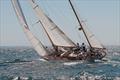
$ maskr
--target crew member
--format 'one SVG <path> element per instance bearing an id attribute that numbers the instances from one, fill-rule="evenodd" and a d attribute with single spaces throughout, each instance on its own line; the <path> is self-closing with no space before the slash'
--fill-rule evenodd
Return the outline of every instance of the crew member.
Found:
<path id="1" fill-rule="evenodd" d="M 75 48 L 71 49 L 76 53 L 81 49 L 79 43 L 77 43 Z"/>
<path id="2" fill-rule="evenodd" d="M 84 52 L 88 51 L 86 49 L 86 45 L 83 43 L 82 42 L 81 49 L 83 52 Z"/>
<path id="3" fill-rule="evenodd" d="M 77 45 L 77 49 L 80 49 L 80 46 L 78 42 Z"/>

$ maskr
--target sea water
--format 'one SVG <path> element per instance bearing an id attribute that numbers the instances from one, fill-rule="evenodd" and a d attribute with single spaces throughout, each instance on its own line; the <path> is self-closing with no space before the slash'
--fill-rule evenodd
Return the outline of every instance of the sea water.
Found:
<path id="1" fill-rule="evenodd" d="M 97 61 L 93 63 L 89 62 L 81 61 L 65 62 L 57 61 L 45 61 L 44 59 L 40 58 L 38 54 L 30 47 L 0 47 L 0 80 L 16 80 L 19 78 L 21 78 L 23 80 L 60 80 L 120 80 L 120 46 L 109 46 L 107 47 L 108 51 L 107 55 L 104 59 L 104 61 Z"/>

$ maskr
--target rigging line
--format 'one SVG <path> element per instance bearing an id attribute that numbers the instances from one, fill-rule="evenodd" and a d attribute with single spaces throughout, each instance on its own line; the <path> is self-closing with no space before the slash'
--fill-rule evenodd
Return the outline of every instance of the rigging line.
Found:
<path id="1" fill-rule="evenodd" d="M 33 24 L 32 23 L 32 27 L 37 27 L 39 26 L 35 26 L 39 23 L 40 23 L 40 20 L 39 20 Z M 41 34 L 45 35 L 44 32 L 41 32 Z M 45 37 L 41 37 L 44 39 L 42 40 L 45 40 Z M 41 23 L 40 25 L 42 26 Z M 44 41 L 44 42 L 45 42 L 46 41 Z"/>
<path id="2" fill-rule="evenodd" d="M 78 40 L 80 43 L 81 37 L 80 32 L 78 32 L 77 30 L 75 31 L 79 39 Z M 77 28 L 78 29 L 77 25 L 75 28 Z"/>
<path id="3" fill-rule="evenodd" d="M 77 30 L 78 30 L 79 27 L 79 32 L 77 31 L 77 33 L 80 39 L 81 39 L 80 36 L 81 38 L 80 34 L 79 34 L 82 29 L 82 27 L 81 29 L 79 24 L 77 27 L 76 25 Z M 87 21 L 88 20 L 81 20 L 81 23 L 83 23 Z"/>
<path id="4" fill-rule="evenodd" d="M 45 11 L 47 16 L 50 16 L 49 11 L 48 9 L 49 9 L 50 8 L 48 3 L 47 0 L 43 0 L 43 4 L 40 4 L 43 6 L 44 10 Z M 42 2 L 41 1 L 41 3 L 42 3 Z M 44 5 L 44 3 L 45 3 L 45 4 Z M 46 7 L 46 5 L 47 5 L 47 6 Z M 48 5 L 48 8 L 47 7 Z"/>
<path id="5" fill-rule="evenodd" d="M 32 25 L 33 27 L 40 22 L 39 21 L 39 20 L 33 24 Z"/>
<path id="6" fill-rule="evenodd" d="M 80 26 L 81 26 L 83 32 L 87 40 L 87 41 L 91 48 L 92 48 L 92 47 L 86 34 L 84 30 L 80 20 L 76 11 L 71 1 L 72 0 L 68 0 L 74 13 Z"/>
<path id="7" fill-rule="evenodd" d="M 38 3 L 33 9 L 37 8 L 39 5 L 40 3 L 42 5 L 47 15 L 49 16 L 49 13 L 47 8 L 46 7 L 47 4 L 48 6 L 47 1 L 41 1 L 43 2 L 38 2 Z M 39 23 L 40 23 L 41 26 L 43 26 L 40 20 L 39 19 L 36 23 L 32 24 L 34 26 Z M 45 35 L 46 35 L 44 32 L 42 33 Z M 43 4 L 41 3 L 45 3 L 45 5 Z M 44 39 L 45 41 L 45 37 L 43 37 Z M 45 28 L 41 28 L 43 29 Z M 43 31 L 44 31 L 45 30 L 43 30 Z M 51 44 L 51 41 L 50 42 Z M 52 43 L 52 45 L 53 45 L 53 44 Z"/>
<path id="8" fill-rule="evenodd" d="M 63 15 L 63 8 L 62 9 L 59 7 L 59 11 L 58 8 L 55 7 L 51 7 L 50 3 L 49 5 L 47 5 L 50 10 L 49 11 L 50 13 L 52 13 L 52 16 L 50 18 L 54 18 L 52 19 L 54 21 L 54 19 L 58 19 L 55 17 L 55 15 L 59 16 L 59 18 L 62 18 L 58 20 L 63 20 L 63 18 L 62 17 L 64 17 L 64 20 L 66 17 L 64 17 L 65 15 Z M 53 13 L 53 12 L 57 11 L 56 13 Z M 68 21 L 69 19 L 65 20 Z M 66 13 L 64 12 L 64 13 Z M 55 14 L 53 15 L 53 14 Z M 54 2 L 54 1 L 53 1 Z M 61 3 L 60 4 L 61 4 Z M 48 15 L 47 15 L 48 16 Z"/>
<path id="9" fill-rule="evenodd" d="M 49 7 L 51 13 L 53 13 L 54 11 L 59 11 L 58 8 L 54 7 L 52 8 L 52 7 Z M 53 20 L 57 17 L 53 16 L 54 19 Z M 61 10 L 63 12 L 63 10 Z M 57 15 L 60 16 L 60 15 Z M 58 12 L 57 13 L 58 14 Z M 60 14 L 60 12 L 59 13 Z M 64 33 L 62 32 L 64 34 Z M 61 9 L 61 8 L 60 8 Z M 56 14 L 55 14 L 56 15 Z M 63 17 L 63 16 L 62 17 Z M 61 17 L 60 18 L 61 18 Z M 61 19 L 62 20 L 62 19 Z"/>
<path id="10" fill-rule="evenodd" d="M 67 19 L 67 17 L 65 17 L 66 15 L 64 10 L 66 9 L 64 9 L 60 7 L 59 6 L 59 10 L 56 8 L 55 8 L 58 13 L 59 16 L 62 16 L 59 18 L 63 18 L 66 19 L 67 22 L 70 22 L 70 19 Z M 64 4 L 63 6 L 65 7 Z M 67 4 L 66 3 L 66 5 L 67 5 Z"/>
<path id="11" fill-rule="evenodd" d="M 68 13 L 70 13 L 70 10 L 68 6 L 69 5 L 66 0 L 66 4 L 61 7 L 59 7 L 59 10 L 58 10 L 58 7 L 55 7 L 50 10 L 58 11 L 55 14 L 53 17 L 56 15 L 57 15 L 57 18 L 55 17 L 55 19 L 60 20 L 58 23 L 62 22 L 62 24 L 60 24 L 60 26 L 64 32 L 64 29 L 67 30 L 69 29 L 69 31 L 72 31 L 72 29 L 68 27 L 72 27 L 70 26 L 70 23 L 72 23 L 71 18 L 70 16 L 68 16 L 69 14 Z M 68 31 L 65 31 L 68 35 L 72 35 Z M 67 10 L 64 9 L 68 8 Z M 62 1 L 60 2 L 60 5 Z M 66 7 L 63 9 L 63 7 Z M 66 27 L 67 29 L 65 29 Z M 74 26 L 74 24 L 73 25 Z M 58 19 L 57 19 L 58 18 Z M 74 29 L 74 28 L 73 29 Z M 75 31 L 76 32 L 76 31 Z M 68 33 L 67 32 L 68 32 Z"/>
<path id="12" fill-rule="evenodd" d="M 46 30 L 43 25 L 41 21 L 39 19 L 39 22 L 43 28 L 46 33 L 48 37 L 50 42 L 51 42 L 53 48 L 57 51 L 57 48 L 54 44 Z"/>
<path id="13" fill-rule="evenodd" d="M 79 25 L 79 23 L 77 23 L 78 25 L 77 26 L 75 26 L 76 31 L 75 31 L 79 39 L 78 41 L 82 40 L 82 37 L 81 37 L 80 32 L 81 32 L 82 28 L 80 28 L 81 26 Z M 79 18 L 82 18 L 80 17 L 79 13 L 77 13 L 78 14 Z M 77 7 L 76 5 L 74 5 L 74 7 Z M 71 6 L 68 8 L 71 9 Z M 71 15 L 75 15 L 71 13 Z M 76 8 L 77 11 L 79 10 Z M 82 23 L 82 20 L 81 20 L 81 23 Z M 79 31 L 78 30 L 79 29 Z M 74 3 L 75 4 L 75 3 Z M 76 19 L 76 18 L 75 18 Z"/>
<path id="14" fill-rule="evenodd" d="M 80 21 L 83 23 L 84 23 L 85 26 L 89 25 L 90 26 L 87 22 L 86 24 L 86 20 L 84 21 Z M 93 33 L 92 35 L 88 37 L 92 38 L 90 37 L 95 37 L 95 35 Z M 101 43 L 99 44 L 103 46 L 103 48 L 105 48 L 103 44 L 100 44 L 102 43 L 98 40 L 100 39 L 96 39 Z M 87 29 L 91 32 L 91 31 L 88 27 Z"/>
<path id="15" fill-rule="evenodd" d="M 58 11 L 58 9 L 57 10 L 54 10 L 54 7 L 52 8 L 52 6 L 51 6 L 50 2 L 48 2 L 46 1 L 47 6 L 45 5 L 45 10 L 47 14 L 46 15 L 50 18 L 50 22 L 52 18 L 52 22 L 55 22 L 56 17 L 55 16 L 57 13 L 55 13 L 55 14 L 53 12 Z M 55 2 L 53 1 L 53 2 Z M 51 15 L 51 14 L 53 14 Z M 54 14 L 54 15 L 53 15 Z"/>

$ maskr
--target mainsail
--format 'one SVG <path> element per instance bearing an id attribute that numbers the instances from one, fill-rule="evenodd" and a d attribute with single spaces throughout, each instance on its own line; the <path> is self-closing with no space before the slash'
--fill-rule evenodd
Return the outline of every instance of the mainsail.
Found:
<path id="1" fill-rule="evenodd" d="M 20 5 L 18 0 L 11 0 L 15 11 L 18 19 L 23 27 L 23 29 L 28 39 L 31 43 L 34 48 L 41 57 L 42 55 L 42 57 L 47 55 L 49 53 L 47 51 L 41 42 L 31 33 L 25 18 Z"/>
<path id="2" fill-rule="evenodd" d="M 43 26 L 43 27 L 45 30 L 47 34 L 51 41 L 52 41 L 53 45 L 57 46 L 70 47 L 75 47 L 76 46 L 73 41 L 68 38 L 62 30 L 59 29 L 61 28 L 58 28 L 56 24 L 46 15 L 44 13 L 40 7 L 35 3 L 35 0 L 29 0 L 32 6 L 32 7 L 36 13 L 39 19 Z"/>
<path id="3" fill-rule="evenodd" d="M 73 6 L 72 2 L 73 1 L 69 0 L 69 2 L 72 8 L 73 12 L 74 12 L 79 24 L 80 24 L 81 29 L 83 32 L 90 46 L 90 47 L 95 48 L 103 48 L 103 46 L 101 44 L 95 37 L 87 28 L 85 24 L 80 21 L 80 17 L 79 17 L 77 12 Z"/>

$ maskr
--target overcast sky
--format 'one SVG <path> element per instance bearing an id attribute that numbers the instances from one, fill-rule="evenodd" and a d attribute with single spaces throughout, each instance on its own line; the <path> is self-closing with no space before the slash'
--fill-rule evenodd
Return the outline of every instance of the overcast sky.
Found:
<path id="1" fill-rule="evenodd" d="M 116 45 L 120 44 L 120 0 L 73 0 L 75 6 L 80 15 L 81 19 L 84 20 L 87 25 L 87 26 L 94 34 L 102 44 L 107 45 Z M 78 24 L 76 19 L 68 2 L 68 0 L 36 0 L 39 5 L 48 16 L 69 36 L 75 43 L 77 42 L 82 43 L 80 42 L 85 42 L 85 39 L 83 35 L 80 35 L 83 33 L 77 31 Z M 16 16 L 10 0 L 0 0 L 0 46 L 30 46 L 30 44 L 25 35 L 22 29 L 22 27 L 19 23 Z M 20 1 L 23 11 L 28 23 L 31 30 L 45 45 L 49 45 L 49 41 L 48 41 L 44 32 L 40 24 L 35 24 L 38 20 L 32 9 L 27 0 L 20 0 Z"/>

